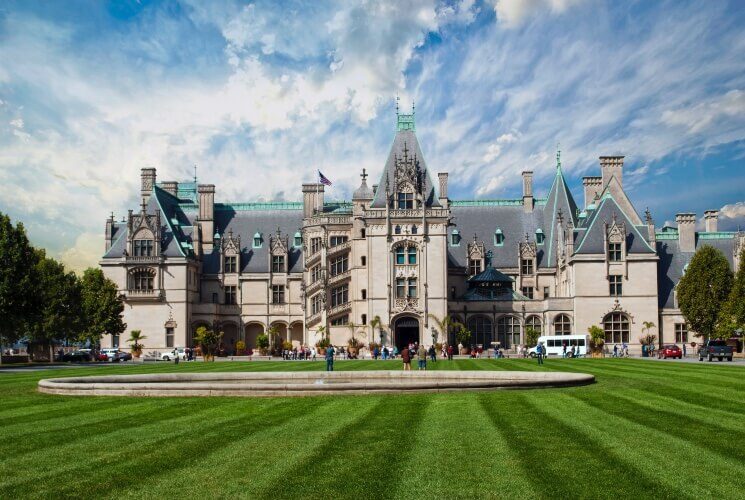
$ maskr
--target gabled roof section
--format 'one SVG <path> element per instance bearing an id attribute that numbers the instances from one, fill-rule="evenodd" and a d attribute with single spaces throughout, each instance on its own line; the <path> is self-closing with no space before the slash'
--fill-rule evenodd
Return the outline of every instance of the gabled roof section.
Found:
<path id="1" fill-rule="evenodd" d="M 557 217 L 560 211 L 566 224 L 570 219 L 575 227 L 577 224 L 577 205 L 568 187 L 562 171 L 560 163 L 558 163 L 557 168 L 556 175 L 548 195 L 544 212 L 545 217 L 544 222 L 545 231 L 548 237 L 546 253 L 546 266 L 552 267 L 556 265 L 557 259 L 557 248 L 556 235 Z"/>
<path id="2" fill-rule="evenodd" d="M 592 212 L 588 224 L 587 230 L 580 232 L 575 251 L 576 254 L 602 254 L 606 253 L 605 244 L 605 223 L 611 224 L 614 218 L 617 224 L 624 223 L 626 227 L 627 254 L 638 254 L 655 253 L 654 249 L 648 244 L 646 231 L 641 232 L 612 196 L 608 193 L 601 200 L 597 209 Z"/>
<path id="3" fill-rule="evenodd" d="M 514 280 L 491 266 L 488 266 L 485 270 L 478 274 L 466 280 L 470 283 L 507 283 L 511 284 Z"/>
<path id="4" fill-rule="evenodd" d="M 600 195 L 601 200 L 606 195 L 610 194 L 616 202 L 623 210 L 632 224 L 640 226 L 644 224 L 633 206 L 633 205 L 615 176 L 612 176 Z"/>
<path id="5" fill-rule="evenodd" d="M 384 208 L 386 205 L 385 194 L 387 185 L 391 191 L 391 195 L 395 184 L 396 166 L 397 161 L 401 161 L 405 157 L 409 159 L 415 158 L 423 174 L 422 183 L 422 190 L 425 207 L 440 206 L 435 194 L 434 186 L 431 179 L 418 141 L 414 129 L 399 129 L 396 134 L 383 171 L 381 175 L 376 194 L 371 205 L 372 208 Z"/>

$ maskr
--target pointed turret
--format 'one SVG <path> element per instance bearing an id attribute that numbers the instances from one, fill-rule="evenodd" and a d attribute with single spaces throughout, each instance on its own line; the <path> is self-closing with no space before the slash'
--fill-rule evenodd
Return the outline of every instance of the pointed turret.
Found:
<path id="1" fill-rule="evenodd" d="M 573 226 L 577 225 L 576 217 L 578 212 L 576 203 L 569 189 L 563 174 L 560 155 L 560 151 L 557 147 L 556 164 L 556 174 L 547 198 L 544 223 L 545 227 L 550 228 L 548 247 L 546 253 L 548 267 L 556 265 L 557 249 L 557 218 L 559 214 L 564 214 L 565 217 L 571 221 Z"/>

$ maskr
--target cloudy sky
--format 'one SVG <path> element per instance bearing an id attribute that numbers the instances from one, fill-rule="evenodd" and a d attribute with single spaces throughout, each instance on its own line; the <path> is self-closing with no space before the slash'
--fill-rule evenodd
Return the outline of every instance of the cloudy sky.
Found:
<path id="1" fill-rule="evenodd" d="M 394 134 L 396 94 L 405 111 L 415 102 L 417 132 L 431 171 L 450 171 L 452 198 L 499 198 L 520 196 L 520 171 L 535 169 L 537 194 L 548 190 L 559 142 L 563 167 L 577 198 L 581 200 L 581 176 L 598 174 L 597 157 L 606 154 L 626 154 L 625 184 L 640 213 L 648 206 L 659 226 L 679 212 L 722 208 L 721 229 L 745 228 L 745 9 L 741 1 L 637 1 L 567 0 L 263 2 L 139 1 L 41 2 L 4 0 L 0 6 L 0 210 L 25 223 L 32 241 L 76 269 L 95 264 L 102 251 L 105 217 L 137 206 L 140 167 L 157 166 L 159 180 L 186 180 L 197 164 L 200 182 L 216 183 L 219 201 L 299 200 L 301 183 L 311 181 L 318 167 L 335 182 L 329 196 L 342 200 L 357 186 L 362 167 L 378 177 Z"/>

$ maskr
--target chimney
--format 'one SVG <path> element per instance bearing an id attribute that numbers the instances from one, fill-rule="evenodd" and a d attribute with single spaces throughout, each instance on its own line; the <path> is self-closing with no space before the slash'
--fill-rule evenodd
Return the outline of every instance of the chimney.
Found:
<path id="1" fill-rule="evenodd" d="M 685 252 L 695 252 L 695 244 L 696 236 L 695 231 L 696 217 L 695 213 L 678 213 L 676 216 L 676 223 L 678 224 L 679 242 L 680 251 Z"/>
<path id="2" fill-rule="evenodd" d="M 596 194 L 599 195 L 602 190 L 603 186 L 603 177 L 593 177 L 583 177 L 584 195 L 585 202 L 584 205 L 585 210 L 591 204 L 595 198 Z"/>
<path id="3" fill-rule="evenodd" d="M 523 189 L 523 203 L 524 211 L 529 213 L 532 212 L 534 205 L 534 200 L 532 192 L 533 175 L 533 171 L 522 171 Z"/>
<path id="4" fill-rule="evenodd" d="M 114 215 L 113 216 L 113 211 L 110 216 L 106 221 L 105 238 L 105 251 L 108 252 L 112 245 L 113 241 L 114 216 Z"/>
<path id="5" fill-rule="evenodd" d="M 178 182 L 174 181 L 163 181 L 160 186 L 162 189 L 175 197 L 177 196 L 178 186 Z"/>
<path id="6" fill-rule="evenodd" d="M 448 201 L 448 172 L 438 172 L 439 188 L 439 202 L 443 207 L 447 207 Z"/>
<path id="7" fill-rule="evenodd" d="M 141 196 L 144 203 L 147 203 L 155 185 L 156 181 L 156 168 L 141 168 Z"/>
<path id="8" fill-rule="evenodd" d="M 599 158 L 601 167 L 602 179 L 602 186 L 606 187 L 612 176 L 616 178 L 619 184 L 622 187 L 623 170 L 624 156 L 602 156 Z"/>
<path id="9" fill-rule="evenodd" d="M 308 184 L 303 184 L 302 186 L 304 209 L 304 218 L 310 218 L 317 210 L 322 210 L 324 201 L 324 185 L 319 183 L 310 183 Z"/>
<path id="10" fill-rule="evenodd" d="M 705 226 L 705 232 L 718 232 L 718 220 L 719 210 L 708 210 L 704 212 Z"/>
<path id="11" fill-rule="evenodd" d="M 200 225 L 202 241 L 204 245 L 210 247 L 205 250 L 211 250 L 214 240 L 214 200 L 215 186 L 211 184 L 197 186 L 199 211 L 198 220 Z"/>

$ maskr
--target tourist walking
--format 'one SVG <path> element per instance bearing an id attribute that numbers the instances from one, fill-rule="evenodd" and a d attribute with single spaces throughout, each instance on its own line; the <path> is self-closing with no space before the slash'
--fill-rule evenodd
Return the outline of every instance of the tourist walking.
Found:
<path id="1" fill-rule="evenodd" d="M 536 351 L 538 363 L 539 365 L 543 365 L 543 361 L 544 349 L 543 343 L 541 341 L 536 347 Z"/>
<path id="2" fill-rule="evenodd" d="M 566 342 L 564 342 L 562 348 L 562 357 L 565 358 L 567 357 L 567 346 Z"/>
<path id="3" fill-rule="evenodd" d="M 427 354 L 427 349 L 423 346 L 425 345 L 420 345 L 418 351 L 418 369 L 421 370 L 426 370 Z"/>
<path id="4" fill-rule="evenodd" d="M 325 354 L 326 364 L 326 371 L 334 371 L 334 356 L 335 352 L 334 347 L 330 345 L 326 350 L 326 356 Z"/>
<path id="5" fill-rule="evenodd" d="M 428 351 L 430 358 L 430 359 L 432 362 L 436 362 L 436 349 L 434 345 L 431 345 Z"/>
<path id="6" fill-rule="evenodd" d="M 452 345 L 448 345 L 447 348 L 447 359 L 450 361 L 454 360 L 453 359 L 453 353 L 454 349 Z"/>
<path id="7" fill-rule="evenodd" d="M 411 367 L 411 352 L 409 349 L 405 348 L 401 351 L 401 355 L 403 363 L 403 367 L 404 371 L 410 371 Z"/>

